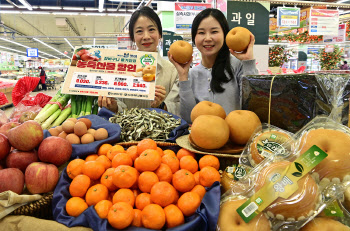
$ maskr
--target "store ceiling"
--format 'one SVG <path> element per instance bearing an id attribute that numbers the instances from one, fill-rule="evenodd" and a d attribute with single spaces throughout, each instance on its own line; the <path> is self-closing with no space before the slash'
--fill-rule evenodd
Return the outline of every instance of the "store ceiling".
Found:
<path id="1" fill-rule="evenodd" d="M 38 48 L 42 58 L 70 58 L 72 54 L 72 48 L 64 38 L 66 38 L 73 46 L 84 45 L 103 45 L 115 45 L 117 42 L 117 36 L 122 36 L 127 34 L 125 28 L 133 11 L 142 6 L 148 5 L 157 10 L 157 1 L 153 0 L 126 0 L 122 1 L 118 0 L 15 0 L 0 0 L 0 50 L 7 50 L 3 47 L 18 50 L 25 56 L 26 48 L 10 42 L 11 41 L 19 43 L 25 46 Z M 58 50 L 58 51 L 51 49 L 38 41 L 41 41 Z M 184 2 L 203 2 L 200 0 L 181 0 Z M 325 0 L 320 2 L 325 2 L 334 3 L 340 0 Z M 100 1 L 104 2 L 103 8 L 99 8 Z M 173 0 L 162 0 L 172 4 Z M 28 10 L 27 2 L 33 10 Z M 271 4 L 272 8 L 281 4 Z M 63 54 L 65 51 L 69 52 L 67 56 Z M 350 4 L 349 0 L 342 4 Z"/>

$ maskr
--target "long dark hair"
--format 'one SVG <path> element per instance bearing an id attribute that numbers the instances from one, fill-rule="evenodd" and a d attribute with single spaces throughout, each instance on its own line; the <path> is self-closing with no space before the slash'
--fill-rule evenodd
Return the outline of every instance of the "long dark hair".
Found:
<path id="1" fill-rule="evenodd" d="M 129 35 L 132 41 L 134 42 L 134 27 L 136 22 L 140 16 L 144 16 L 148 18 L 153 22 L 155 23 L 159 32 L 161 38 L 162 36 L 162 27 L 160 19 L 153 9 L 149 8 L 151 7 L 144 6 L 134 12 L 131 17 L 129 23 Z"/>
<path id="2" fill-rule="evenodd" d="M 207 17 L 211 16 L 216 19 L 219 23 L 223 31 L 224 35 L 224 41 L 223 45 L 219 51 L 214 64 L 212 68 L 212 80 L 210 86 L 213 92 L 219 93 L 224 92 L 224 88 L 221 85 L 230 81 L 233 77 L 233 73 L 231 68 L 230 59 L 230 54 L 229 49 L 226 44 L 226 36 L 229 31 L 229 27 L 226 19 L 223 13 L 219 10 L 212 8 L 207 8 L 198 14 L 193 21 L 191 31 L 193 44 L 195 44 L 195 39 L 198 29 L 199 25 L 203 19 L 207 18 Z M 225 71 L 229 74 L 226 77 Z"/>

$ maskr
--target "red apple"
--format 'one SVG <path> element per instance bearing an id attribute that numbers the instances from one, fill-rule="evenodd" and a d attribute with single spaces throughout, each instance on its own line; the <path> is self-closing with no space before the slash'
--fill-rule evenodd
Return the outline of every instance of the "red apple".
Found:
<path id="1" fill-rule="evenodd" d="M 6 161 L 6 166 L 9 168 L 17 168 L 21 170 L 24 173 L 28 165 L 34 162 L 36 162 L 38 161 L 38 157 L 36 152 L 35 150 L 27 151 L 28 152 L 18 150 L 14 150 L 7 156 Z"/>
<path id="2" fill-rule="evenodd" d="M 29 151 L 34 149 L 35 148 L 42 142 L 43 138 L 43 131 L 40 125 L 40 124 L 33 120 L 29 120 L 31 121 L 27 121 L 20 125 L 10 130 L 9 131 L 7 135 L 11 145 L 17 149 L 20 150 L 25 151 Z"/>
<path id="3" fill-rule="evenodd" d="M 0 170 L 0 193 L 6 191 L 10 190 L 18 194 L 21 194 L 23 190 L 24 184 L 24 175 L 19 169 L 15 168 L 8 168 Z"/>
<path id="4" fill-rule="evenodd" d="M 9 153 L 11 148 L 11 146 L 9 142 L 7 137 L 3 134 L 0 133 L 0 160 L 4 159 Z"/>
<path id="5" fill-rule="evenodd" d="M 3 135 L 7 136 L 8 131 L 13 128 L 20 125 L 20 123 L 14 122 L 10 122 L 3 124 L 0 128 L 0 133 L 5 134 Z"/>
<path id="6" fill-rule="evenodd" d="M 60 137 L 51 136 L 43 140 L 39 147 L 38 152 L 38 156 L 41 161 L 51 163 L 57 165 L 55 166 L 59 166 L 63 164 L 69 160 L 71 156 L 72 150 L 72 145 L 67 140 Z"/>
<path id="7" fill-rule="evenodd" d="M 50 192 L 53 191 L 57 183 L 59 178 L 59 174 L 58 170 L 56 166 L 52 164 L 48 164 L 40 162 L 35 162 L 30 164 L 27 168 L 25 172 L 25 180 L 26 186 L 29 192 L 33 194 L 37 194 Z"/>

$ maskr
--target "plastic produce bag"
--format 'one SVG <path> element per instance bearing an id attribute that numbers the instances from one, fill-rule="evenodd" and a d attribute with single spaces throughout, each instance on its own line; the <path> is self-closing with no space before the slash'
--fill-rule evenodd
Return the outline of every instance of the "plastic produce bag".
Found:
<path id="1" fill-rule="evenodd" d="M 329 206 L 336 201 L 345 207 L 350 205 L 350 162 L 347 149 L 350 145 L 350 129 L 325 116 L 320 116 L 315 118 L 284 143 L 282 145 L 283 148 L 276 149 L 274 155 L 269 155 L 246 175 L 233 185 L 222 197 L 222 204 L 228 200 L 234 200 L 239 197 L 248 198 L 256 198 L 255 203 L 259 202 L 259 198 L 263 201 L 269 200 L 269 196 L 266 198 L 260 196 L 265 194 L 254 195 L 261 189 L 262 185 L 268 184 L 271 186 L 265 195 L 278 193 L 278 197 L 267 206 L 262 212 L 266 214 L 272 225 L 272 230 L 277 231 L 294 231 L 298 230 L 317 216 L 323 212 L 330 210 Z M 294 185 L 286 177 L 286 172 L 292 167 L 294 177 L 302 177 L 297 181 L 298 189 L 289 197 L 282 196 L 287 186 L 279 187 L 282 185 Z M 248 160 L 247 155 L 249 149 L 245 148 L 242 156 L 243 160 Z M 324 156 L 316 166 L 310 164 L 317 160 L 318 155 Z M 345 216 L 337 220 L 345 223 L 349 218 Z M 348 200 L 344 200 L 345 190 L 349 190 Z M 326 158 L 321 150 L 326 151 L 328 155 Z M 313 145 L 317 145 L 319 149 L 314 149 Z M 237 211 L 233 211 L 233 215 L 237 215 Z M 306 167 L 311 170 L 305 171 Z M 328 213 L 333 214 L 334 210 Z"/>
<path id="2" fill-rule="evenodd" d="M 273 82 L 271 100 L 271 124 L 280 128 L 294 133 L 298 131 L 309 122 L 318 115 L 330 115 L 333 108 L 328 93 L 324 91 L 324 88 L 318 80 L 323 73 L 315 74 L 277 75 Z M 263 123 L 268 123 L 269 103 L 271 81 L 274 75 L 267 75 L 263 76 L 255 75 L 253 76 L 246 76 L 242 77 L 241 87 L 242 91 L 242 109 L 254 111 Z M 335 105 L 340 105 L 338 112 L 332 112 L 341 116 L 341 123 L 347 126 L 349 110 L 350 83 L 342 81 L 343 85 L 339 84 L 338 86 L 344 89 L 342 93 L 337 95 L 337 100 L 333 100 Z"/>

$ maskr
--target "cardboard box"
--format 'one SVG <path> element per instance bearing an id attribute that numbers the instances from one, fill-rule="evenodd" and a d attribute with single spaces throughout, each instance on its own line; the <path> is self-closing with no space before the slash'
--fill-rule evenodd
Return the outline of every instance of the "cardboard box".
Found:
<path id="1" fill-rule="evenodd" d="M 349 124 L 348 123 L 350 87 L 349 80 L 349 74 L 306 74 L 284 75 L 276 75 L 273 83 L 271 95 L 271 124 L 294 133 L 299 130 L 317 115 L 330 115 L 333 108 L 332 102 L 338 103 L 338 121 L 345 125 Z M 271 81 L 274 76 L 270 75 L 257 75 L 255 76 L 248 76 L 242 77 L 241 85 L 242 103 L 242 109 L 254 111 L 259 117 L 262 122 L 267 123 L 268 121 L 270 91 Z M 340 101 L 333 100 L 329 95 L 336 95 L 339 94 Z M 341 89 L 345 90 L 341 94 Z"/>

